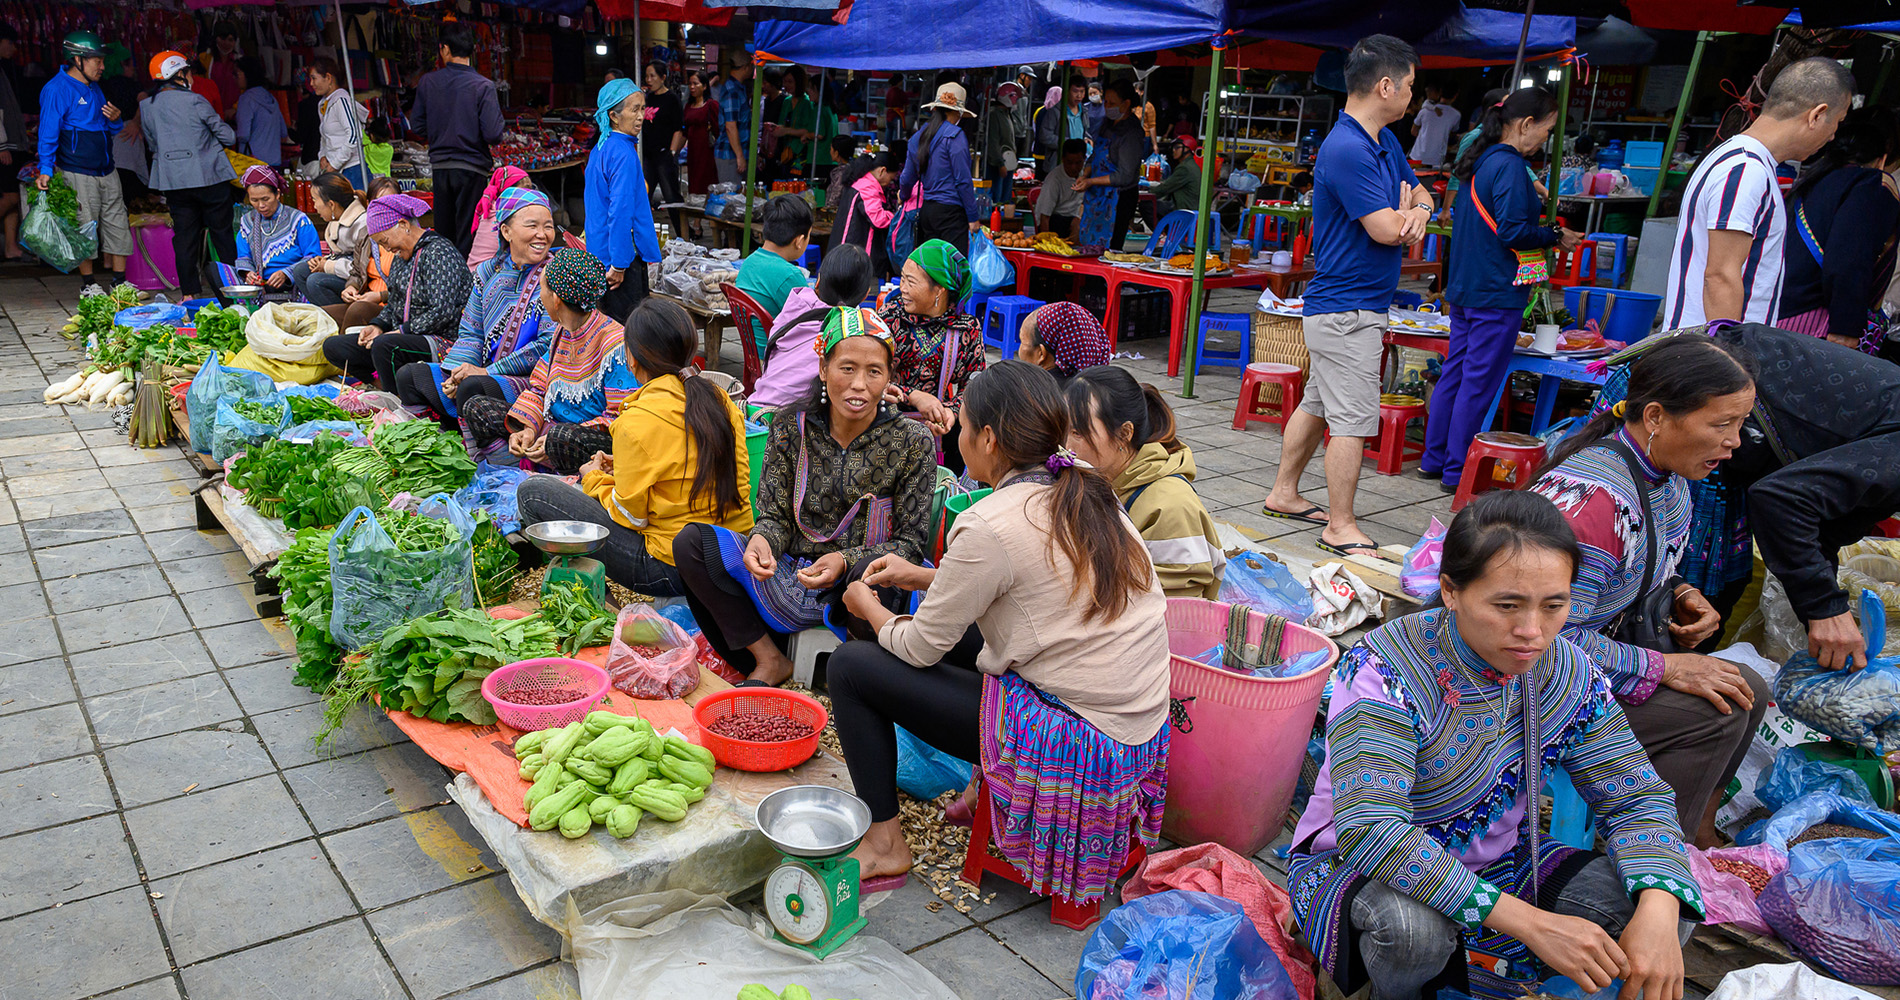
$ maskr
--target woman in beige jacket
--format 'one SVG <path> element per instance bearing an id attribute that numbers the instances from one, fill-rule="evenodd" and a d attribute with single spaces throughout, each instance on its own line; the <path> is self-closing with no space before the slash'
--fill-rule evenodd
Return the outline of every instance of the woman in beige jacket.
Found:
<path id="1" fill-rule="evenodd" d="M 878 642 L 848 642 L 829 660 L 829 682 L 839 734 L 857 794 L 870 805 L 873 826 L 856 853 L 867 892 L 894 887 L 913 862 L 899 828 L 894 723 L 953 756 L 979 762 L 996 819 L 996 844 L 1036 891 L 1084 905 L 1101 897 L 1138 837 L 1151 847 L 1159 833 L 1167 753 L 1168 651 L 1164 596 L 1142 541 L 1104 477 L 1076 463 L 1066 446 L 1070 416 L 1051 374 L 1035 366 L 1012 359 L 971 379 L 959 416 L 961 448 L 970 473 L 996 490 L 957 518 L 941 563 L 934 571 L 886 555 L 845 591 L 846 606 L 878 631 Z M 913 615 L 895 616 L 878 601 L 872 586 L 928 591 Z"/>

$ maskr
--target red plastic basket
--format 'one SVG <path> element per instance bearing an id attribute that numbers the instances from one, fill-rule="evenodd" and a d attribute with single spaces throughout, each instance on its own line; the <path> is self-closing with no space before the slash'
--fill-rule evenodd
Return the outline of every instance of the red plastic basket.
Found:
<path id="1" fill-rule="evenodd" d="M 483 682 L 482 693 L 505 725 L 526 732 L 562 727 L 581 719 L 596 707 L 608 692 L 610 685 L 609 675 L 601 668 L 579 660 L 561 657 L 526 659 L 494 670 Z M 550 705 L 531 705 L 509 700 L 531 691 L 571 691 L 586 692 L 582 698 Z"/>
<path id="2" fill-rule="evenodd" d="M 816 752 L 820 733 L 828 722 L 828 716 L 821 703 L 803 694 L 775 689 L 754 687 L 727 690 L 703 699 L 694 708 L 694 720 L 700 731 L 700 743 L 712 753 L 719 764 L 734 769 L 753 772 L 769 772 L 789 769 L 809 760 Z M 768 743 L 724 737 L 710 729 L 711 723 L 730 716 L 784 716 L 809 725 L 814 729 L 810 736 L 796 740 Z"/>

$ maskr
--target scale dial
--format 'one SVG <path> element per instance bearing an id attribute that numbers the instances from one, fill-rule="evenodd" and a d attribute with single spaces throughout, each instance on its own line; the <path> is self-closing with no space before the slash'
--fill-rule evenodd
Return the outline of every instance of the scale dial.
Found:
<path id="1" fill-rule="evenodd" d="M 831 923 L 831 909 L 828 884 L 809 866 L 794 862 L 787 862 L 774 869 L 767 878 L 764 893 L 764 903 L 768 917 L 775 928 L 785 939 L 795 944 L 808 945 L 820 939 Z"/>

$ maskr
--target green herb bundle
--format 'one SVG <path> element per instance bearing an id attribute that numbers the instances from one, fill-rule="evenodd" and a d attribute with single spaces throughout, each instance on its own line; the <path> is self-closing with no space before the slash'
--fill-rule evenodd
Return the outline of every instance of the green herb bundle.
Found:
<path id="1" fill-rule="evenodd" d="M 541 596 L 541 615 L 562 638 L 560 650 L 563 655 L 572 656 L 581 649 L 611 642 L 615 620 L 614 615 L 596 601 L 589 590 L 578 583 L 571 581 L 547 588 Z"/>
<path id="2" fill-rule="evenodd" d="M 472 557 L 478 601 L 485 604 L 499 603 L 504 600 L 519 573 L 519 557 L 485 510 L 475 510 L 476 529 L 472 538 Z"/>
<path id="3" fill-rule="evenodd" d="M 173 365 L 189 365 L 199 363 L 208 353 L 208 348 L 191 338 L 178 336 L 174 327 L 166 324 L 155 324 L 138 331 L 124 326 L 112 326 L 105 335 L 98 338 L 90 357 L 102 368 L 138 368 L 147 360 Z"/>
<path id="4" fill-rule="evenodd" d="M 371 433 L 372 446 L 388 463 L 395 490 L 425 497 L 439 492 L 452 493 L 473 481 L 476 467 L 459 435 L 442 429 L 432 421 L 415 420 L 384 425 Z"/>
<path id="5" fill-rule="evenodd" d="M 215 305 L 208 305 L 199 309 L 194 320 L 197 332 L 197 340 L 221 352 L 234 352 L 242 350 L 247 344 L 245 333 L 247 313 L 239 307 L 221 308 Z"/>
<path id="6" fill-rule="evenodd" d="M 285 417 L 285 405 L 282 401 L 270 402 L 262 400 L 244 399 L 231 402 L 232 410 L 240 416 L 256 422 L 274 426 L 281 425 Z"/>
<path id="7" fill-rule="evenodd" d="M 465 721 L 492 726 L 498 719 L 481 692 L 482 681 L 496 669 L 511 662 L 556 654 L 554 629 L 535 614 L 512 621 L 495 619 L 479 609 L 445 609 L 392 627 L 366 649 L 363 661 L 344 670 L 341 681 L 325 700 L 324 727 L 318 737 L 318 745 L 342 723 L 357 702 L 374 693 L 385 710 L 400 710 L 441 722 Z"/>
<path id="8" fill-rule="evenodd" d="M 330 635 L 332 593 L 328 554 L 332 531 L 312 528 L 298 530 L 292 544 L 267 572 L 278 581 L 286 621 L 296 640 L 298 663 L 294 682 L 318 693 L 327 690 L 336 678 L 342 653 Z"/>
<path id="9" fill-rule="evenodd" d="M 283 397 L 290 408 L 290 424 L 295 425 L 315 421 L 331 421 L 354 422 L 355 416 L 329 400 L 320 396 L 298 395 L 287 395 Z"/>
<path id="10" fill-rule="evenodd" d="M 330 527 L 339 522 L 348 508 L 339 508 L 334 494 L 337 475 L 329 464 L 332 456 L 353 446 L 334 435 L 320 435 L 308 444 L 273 439 L 258 443 L 233 462 L 227 481 L 231 486 L 244 492 L 245 502 L 266 518 L 282 517 L 289 528 Z"/>

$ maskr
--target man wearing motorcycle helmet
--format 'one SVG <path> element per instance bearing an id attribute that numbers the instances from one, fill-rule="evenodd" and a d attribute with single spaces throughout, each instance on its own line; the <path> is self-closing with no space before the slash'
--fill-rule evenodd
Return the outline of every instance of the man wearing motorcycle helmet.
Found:
<path id="1" fill-rule="evenodd" d="M 148 71 L 159 88 L 139 106 L 147 144 L 152 154 L 150 187 L 163 193 L 173 218 L 173 245 L 180 291 L 188 298 L 197 297 L 202 288 L 202 250 L 206 228 L 221 260 L 236 260 L 230 182 L 237 178 L 224 149 L 236 140 L 232 126 L 223 120 L 212 103 L 192 89 L 193 65 L 180 51 L 162 51 L 151 58 Z"/>
<path id="2" fill-rule="evenodd" d="M 88 31 L 75 31 L 66 36 L 61 48 L 67 66 L 41 89 L 37 188 L 46 192 L 55 173 L 61 174 L 77 195 L 79 226 L 96 221 L 99 246 L 116 280 L 123 280 L 126 255 L 132 252 L 132 242 L 121 188 L 113 160 L 111 138 L 121 129 L 121 109 L 108 102 L 99 84 L 105 69 L 105 50 L 98 36 Z M 78 265 L 85 290 L 98 288 L 93 279 L 93 260 L 82 260 Z"/>

